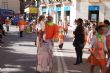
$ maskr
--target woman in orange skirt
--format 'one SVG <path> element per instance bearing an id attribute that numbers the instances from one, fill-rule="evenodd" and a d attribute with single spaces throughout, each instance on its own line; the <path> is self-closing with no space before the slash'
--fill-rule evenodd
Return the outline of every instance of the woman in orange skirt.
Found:
<path id="1" fill-rule="evenodd" d="M 58 42 L 60 50 L 62 50 L 63 45 L 64 41 L 64 30 L 62 20 L 60 20 L 59 23 L 58 27 L 59 31 L 58 38 Z"/>
<path id="2" fill-rule="evenodd" d="M 106 59 L 105 52 L 107 52 L 106 43 L 106 37 L 104 36 L 105 30 L 105 28 L 106 30 L 105 25 L 101 24 L 102 25 L 98 25 L 97 29 L 97 33 L 93 36 L 91 48 L 90 50 L 91 54 L 88 59 L 87 61 L 91 66 L 91 73 L 93 73 L 95 65 L 96 67 L 97 65 L 100 69 L 100 73 L 104 73 L 104 69 L 106 64 Z"/>

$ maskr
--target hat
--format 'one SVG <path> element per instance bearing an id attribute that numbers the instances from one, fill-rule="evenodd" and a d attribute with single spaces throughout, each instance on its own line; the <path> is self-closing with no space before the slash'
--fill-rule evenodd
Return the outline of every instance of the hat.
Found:
<path id="1" fill-rule="evenodd" d="M 98 23 L 98 24 L 96 28 L 97 32 L 100 28 L 105 27 L 107 26 L 103 23 L 103 22 L 102 22 Z"/>
<path id="2" fill-rule="evenodd" d="M 53 19 L 53 17 L 51 16 L 49 16 L 47 17 L 48 21 L 52 21 Z"/>
<path id="3" fill-rule="evenodd" d="M 109 20 L 104 20 L 104 22 L 107 26 L 108 25 L 110 24 Z"/>

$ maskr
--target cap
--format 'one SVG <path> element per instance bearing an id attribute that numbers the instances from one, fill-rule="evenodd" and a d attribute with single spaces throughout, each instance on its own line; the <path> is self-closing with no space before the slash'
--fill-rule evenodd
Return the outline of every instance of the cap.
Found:
<path id="1" fill-rule="evenodd" d="M 48 21 L 54 20 L 53 19 L 53 17 L 51 16 L 49 16 L 47 17 Z"/>

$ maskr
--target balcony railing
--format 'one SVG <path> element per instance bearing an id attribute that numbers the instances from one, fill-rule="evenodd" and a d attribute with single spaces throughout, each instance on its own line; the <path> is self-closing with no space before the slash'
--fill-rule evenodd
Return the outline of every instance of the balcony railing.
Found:
<path id="1" fill-rule="evenodd" d="M 102 1 L 103 0 L 89 0 L 90 3 L 98 3 Z"/>

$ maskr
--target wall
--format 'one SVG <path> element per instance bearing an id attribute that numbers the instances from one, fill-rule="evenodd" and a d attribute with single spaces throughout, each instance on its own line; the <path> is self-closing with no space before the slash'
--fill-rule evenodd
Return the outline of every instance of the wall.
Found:
<path id="1" fill-rule="evenodd" d="M 0 8 L 4 9 L 3 3 L 1 2 L 5 1 L 8 2 L 8 6 L 7 9 L 14 10 L 16 12 L 14 13 L 19 13 L 20 11 L 20 4 L 19 0 L 0 0 Z"/>
<path id="2" fill-rule="evenodd" d="M 79 18 L 88 19 L 88 7 L 89 3 L 87 2 L 77 2 L 76 5 L 77 3 L 76 10 L 76 16 L 77 14 L 76 18 Z"/>
<path id="3" fill-rule="evenodd" d="M 110 1 L 108 2 L 103 3 L 105 4 L 105 12 L 106 10 L 105 15 L 105 19 L 109 19 L 110 21 Z"/>
<path id="4" fill-rule="evenodd" d="M 2 0 L 0 0 L 0 9 L 2 6 Z"/>
<path id="5" fill-rule="evenodd" d="M 8 8 L 15 11 L 15 13 L 19 13 L 20 11 L 20 4 L 19 0 L 8 0 L 8 4 L 9 4 Z"/>
<path id="6" fill-rule="evenodd" d="M 110 21 L 110 0 L 101 0 L 100 2 L 96 3 L 92 2 L 94 3 L 89 3 L 88 0 L 79 0 L 78 2 L 77 0 L 76 12 L 77 10 L 76 15 L 77 15 L 76 18 L 79 18 L 88 19 L 88 6 L 91 5 L 96 5 L 100 6 L 99 17 L 99 21 L 101 22 L 105 19 L 109 19 Z"/>

